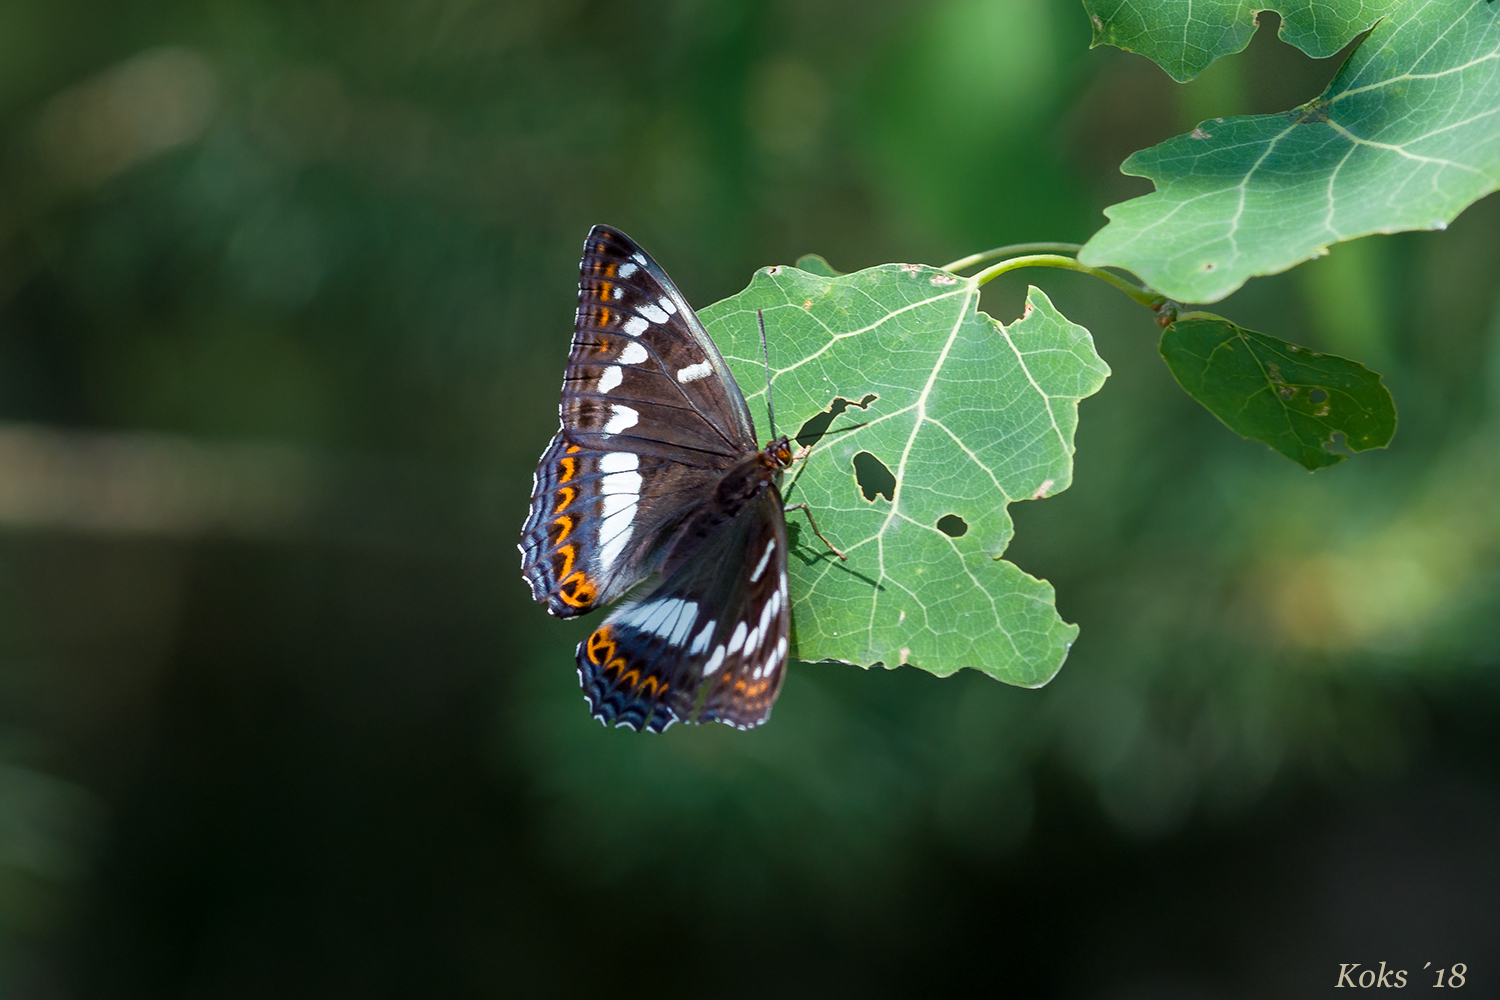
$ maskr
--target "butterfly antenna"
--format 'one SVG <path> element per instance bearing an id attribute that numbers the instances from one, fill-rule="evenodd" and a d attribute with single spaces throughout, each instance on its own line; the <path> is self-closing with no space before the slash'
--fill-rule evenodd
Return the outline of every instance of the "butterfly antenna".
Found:
<path id="1" fill-rule="evenodd" d="M 764 362 L 766 371 L 767 393 L 767 406 L 772 440 L 777 437 L 772 401 L 771 372 L 766 331 L 762 310 L 757 308 L 757 316 L 762 344 Z"/>

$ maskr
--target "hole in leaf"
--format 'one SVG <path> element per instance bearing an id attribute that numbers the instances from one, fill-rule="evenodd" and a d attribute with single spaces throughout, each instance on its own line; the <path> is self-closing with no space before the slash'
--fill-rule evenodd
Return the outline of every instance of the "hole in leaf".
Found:
<path id="1" fill-rule="evenodd" d="M 1322 443 L 1323 450 L 1346 457 L 1352 457 L 1355 453 L 1349 446 L 1346 434 L 1341 431 L 1336 431 L 1331 434 L 1330 438 Z"/>
<path id="2" fill-rule="evenodd" d="M 938 529 L 950 537 L 960 537 L 967 533 L 968 526 L 965 520 L 954 514 L 948 514 L 939 519 L 936 525 Z"/>
<path id="3" fill-rule="evenodd" d="M 833 420 L 851 407 L 866 408 L 879 397 L 871 392 L 858 401 L 853 401 L 836 396 L 827 409 L 815 415 L 805 422 L 795 436 L 796 443 L 800 446 L 814 445 L 827 432 Z"/>
<path id="4" fill-rule="evenodd" d="M 889 501 L 893 500 L 896 483 L 895 477 L 884 463 L 868 452 L 861 451 L 853 457 L 853 463 L 857 481 L 864 498 L 872 503 L 878 495 L 882 495 Z"/>
<path id="5" fill-rule="evenodd" d="M 1320 388 L 1315 388 L 1309 391 L 1309 399 L 1313 404 L 1321 403 L 1328 399 L 1328 393 L 1324 390 Z"/>

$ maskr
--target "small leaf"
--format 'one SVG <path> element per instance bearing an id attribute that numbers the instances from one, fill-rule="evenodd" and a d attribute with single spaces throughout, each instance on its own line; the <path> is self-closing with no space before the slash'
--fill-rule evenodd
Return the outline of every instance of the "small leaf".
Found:
<path id="1" fill-rule="evenodd" d="M 808 502 L 824 534 L 849 555 L 846 563 L 832 557 L 798 516 L 790 517 L 794 653 L 801 659 L 916 666 L 943 677 L 969 666 L 1013 685 L 1040 686 L 1056 674 L 1078 630 L 1056 614 L 1053 588 L 1000 558 L 1014 532 L 1008 504 L 1058 493 L 1070 483 L 1078 400 L 1098 390 L 1108 373 L 1087 331 L 1063 318 L 1039 290 L 1030 289 L 1025 317 L 1006 327 L 978 310 L 978 282 L 925 266 L 891 264 L 833 278 L 787 267 L 763 268 L 746 290 L 699 313 L 747 395 L 762 436 L 766 383 L 755 311 L 763 310 L 769 345 L 775 408 L 785 434 L 810 423 L 828 430 L 783 485 L 788 503 Z"/>
<path id="2" fill-rule="evenodd" d="M 1275 10 L 1281 17 L 1279 37 L 1317 59 L 1332 56 L 1360 32 L 1401 6 L 1403 0 L 1183 0 L 1162 0 L 1148 5 L 1129 0 L 1083 0 L 1093 28 L 1092 47 L 1107 44 L 1151 58 L 1179 83 L 1191 80 L 1218 57 L 1244 50 L 1258 27 L 1257 12 Z"/>
<path id="3" fill-rule="evenodd" d="M 1397 416 L 1392 399 L 1378 374 L 1349 359 L 1314 352 L 1239 326 L 1209 313 L 1188 313 L 1165 329 L 1159 349 L 1173 374 L 1184 389 L 1237 434 L 1263 442 L 1312 471 L 1339 463 L 1347 456 L 1330 450 L 1338 433 L 1352 453 L 1386 446 L 1394 434 Z"/>
<path id="4" fill-rule="evenodd" d="M 1163 294 L 1182 302 L 1213 302 L 1229 294 L 1253 276 L 1276 273 L 1324 253 L 1330 244 L 1376 233 L 1443 228 L 1467 206 L 1500 186 L 1500 9 L 1481 0 L 1426 2 L 1401 2 L 1359 45 L 1320 98 L 1286 113 L 1207 120 L 1192 132 L 1130 156 L 1121 172 L 1153 180 L 1156 192 L 1106 208 L 1110 222 L 1091 239 L 1078 257 L 1088 265 L 1127 267 Z"/>

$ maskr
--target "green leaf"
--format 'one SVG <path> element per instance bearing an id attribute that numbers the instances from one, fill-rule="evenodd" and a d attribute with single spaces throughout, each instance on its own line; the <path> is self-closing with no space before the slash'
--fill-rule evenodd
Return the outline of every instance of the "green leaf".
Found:
<path id="1" fill-rule="evenodd" d="M 1277 12 L 1282 20 L 1279 37 L 1317 59 L 1333 55 L 1358 34 L 1401 6 L 1404 0 L 1307 0 L 1264 3 L 1253 0 L 1162 0 L 1144 5 L 1135 0 L 1083 0 L 1094 30 L 1091 47 L 1107 44 L 1151 58 L 1178 82 L 1188 82 L 1219 57 L 1244 50 L 1258 27 L 1257 14 L 1264 9 Z"/>
<path id="2" fill-rule="evenodd" d="M 1445 227 L 1464 207 L 1500 186 L 1500 9 L 1481 0 L 1423 3 L 1410 0 L 1373 29 L 1318 100 L 1287 113 L 1207 120 L 1192 132 L 1130 156 L 1121 171 L 1153 180 L 1156 192 L 1105 209 L 1110 221 L 1079 253 L 1084 263 L 1128 267 L 1158 291 L 1182 302 L 1213 302 L 1229 294 L 1253 276 L 1276 273 L 1324 253 L 1329 244 L 1370 234 Z"/>
<path id="3" fill-rule="evenodd" d="M 1086 330 L 1065 320 L 1038 289 L 1030 289 L 1025 317 L 1006 327 L 978 311 L 979 284 L 928 266 L 891 264 L 833 278 L 783 266 L 758 271 L 747 289 L 700 312 L 760 420 L 764 416 L 765 376 L 755 310 L 764 310 L 773 374 L 774 400 L 784 433 L 852 400 L 785 484 L 788 503 L 808 502 L 824 534 L 849 555 L 846 563 L 834 558 L 808 529 L 801 514 L 790 515 L 794 652 L 800 659 L 914 665 L 943 677 L 969 666 L 1012 684 L 1039 687 L 1057 672 L 1078 629 L 1058 617 L 1051 585 L 1000 559 L 1013 533 L 1008 503 L 1055 494 L 1070 483 L 1077 400 L 1098 390 L 1108 373 Z M 894 484 L 868 501 L 856 478 L 856 455 L 869 454 L 894 475 Z"/>
<path id="4" fill-rule="evenodd" d="M 1205 313 L 1190 313 L 1166 328 L 1160 342 L 1160 352 L 1182 387 L 1237 434 L 1263 442 L 1312 471 L 1339 463 L 1347 456 L 1331 450 L 1339 433 L 1352 453 L 1387 446 L 1395 431 L 1397 416 L 1392 399 L 1378 374 L 1351 360 L 1311 351 L 1236 325 L 1224 318 Z"/>

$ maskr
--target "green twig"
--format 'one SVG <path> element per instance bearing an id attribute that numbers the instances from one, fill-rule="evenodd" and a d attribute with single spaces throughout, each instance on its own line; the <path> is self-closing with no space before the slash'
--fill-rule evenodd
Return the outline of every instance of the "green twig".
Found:
<path id="1" fill-rule="evenodd" d="M 1008 271 L 1030 266 L 1041 266 L 1061 268 L 1088 274 L 1106 282 L 1155 312 L 1161 317 L 1169 306 L 1175 318 L 1175 306 L 1165 296 L 1133 283 L 1109 271 L 1083 264 L 1073 258 L 1052 254 L 1035 254 L 1012 258 L 993 265 L 977 273 L 969 279 L 981 286 L 998 276 Z"/>
<path id="2" fill-rule="evenodd" d="M 970 255 L 943 266 L 942 270 L 953 272 L 969 267 L 981 262 L 1013 254 L 1024 254 L 1047 252 L 1077 254 L 1082 248 L 1081 244 L 1058 242 L 1034 242 L 1008 245 Z"/>

